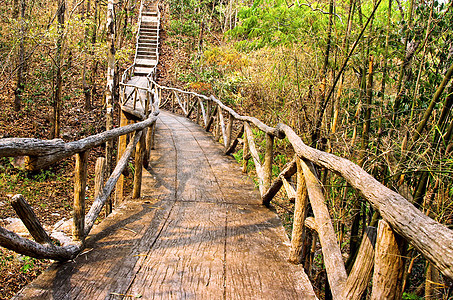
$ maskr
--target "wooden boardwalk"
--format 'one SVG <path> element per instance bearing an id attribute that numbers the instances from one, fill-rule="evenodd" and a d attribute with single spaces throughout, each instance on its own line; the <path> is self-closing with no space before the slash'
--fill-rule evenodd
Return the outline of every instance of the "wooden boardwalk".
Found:
<path id="1" fill-rule="evenodd" d="M 277 215 L 260 204 L 260 197 L 253 184 L 241 171 L 234 159 L 223 155 L 221 146 L 199 126 L 182 117 L 161 111 L 157 125 L 156 146 L 151 155 L 151 165 L 144 177 L 142 199 L 125 203 L 98 226 L 87 239 L 87 250 L 72 261 L 54 265 L 18 294 L 14 299 L 134 299 L 140 297 L 144 299 L 309 299 L 316 298 L 303 268 L 287 262 L 289 241 Z"/>

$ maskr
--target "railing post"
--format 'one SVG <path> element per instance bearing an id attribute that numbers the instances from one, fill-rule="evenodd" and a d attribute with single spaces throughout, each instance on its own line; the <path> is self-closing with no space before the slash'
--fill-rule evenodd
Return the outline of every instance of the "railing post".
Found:
<path id="1" fill-rule="evenodd" d="M 141 194 L 142 175 L 143 163 L 143 150 L 145 143 L 145 135 L 142 133 L 140 140 L 136 147 L 135 158 L 135 167 L 134 180 L 132 197 L 133 199 L 140 198 Z"/>
<path id="2" fill-rule="evenodd" d="M 201 108 L 200 107 L 200 103 L 198 98 L 194 97 L 194 101 L 196 102 L 196 124 L 199 124 L 200 118 L 200 112 Z"/>
<path id="3" fill-rule="evenodd" d="M 75 171 L 74 194 L 73 221 L 74 225 L 73 230 L 73 239 L 76 241 L 84 241 L 85 210 L 85 196 L 87 173 L 87 169 L 88 151 L 84 151 L 76 154 Z"/>
<path id="4" fill-rule="evenodd" d="M 248 145 L 248 141 L 245 130 L 244 129 L 243 140 L 243 156 L 242 167 L 242 171 L 243 173 L 247 173 L 247 169 L 249 157 L 249 155 L 248 150 L 249 152 Z"/>
<path id="5" fill-rule="evenodd" d="M 209 130 L 209 128 L 208 127 L 210 122 L 211 116 L 211 105 L 210 101 L 212 100 L 207 100 L 206 103 L 206 121 L 205 128 L 208 132 Z"/>
<path id="6" fill-rule="evenodd" d="M 234 117 L 232 114 L 228 113 L 229 115 L 229 119 L 226 130 L 226 135 L 225 150 L 228 149 L 231 143 L 232 139 L 232 135 L 233 127 Z"/>
<path id="7" fill-rule="evenodd" d="M 264 181 L 263 179 L 264 190 L 266 191 L 270 188 L 272 177 L 272 171 L 273 153 L 274 137 L 266 132 L 266 149 L 264 161 Z"/>
<path id="8" fill-rule="evenodd" d="M 370 299 L 401 299 L 402 294 L 401 287 L 401 283 L 403 272 L 403 252 L 402 254 L 403 239 L 395 233 L 385 220 L 379 220 L 377 238 L 375 253 L 375 261 L 373 279 L 372 293 Z"/>
<path id="9" fill-rule="evenodd" d="M 220 133 L 221 129 L 220 118 L 221 110 L 220 106 L 217 106 L 216 122 L 215 131 L 214 129 L 215 141 L 217 141 L 217 143 L 220 139 Z"/>
<path id="10" fill-rule="evenodd" d="M 308 199 L 308 195 L 304 176 L 301 165 L 300 159 L 296 154 L 297 172 L 297 187 L 295 203 L 294 213 L 292 234 L 290 256 L 289 254 L 289 261 L 296 264 L 300 264 L 302 261 L 303 255 L 306 249 L 303 248 L 304 244 L 305 236 L 305 225 L 304 225 L 307 214 Z"/>
<path id="11" fill-rule="evenodd" d="M 372 275 L 372 271 L 374 263 L 376 238 L 377 234 L 377 228 L 368 226 L 366 229 L 356 259 L 346 282 L 346 286 L 342 293 L 343 299 L 362 299 L 362 296 L 369 284 Z"/>
<path id="12" fill-rule="evenodd" d="M 99 195 L 103 187 L 104 180 L 106 169 L 106 159 L 103 157 L 98 157 L 96 161 L 95 172 L 95 178 L 94 195 L 95 200 Z M 109 197 L 105 205 L 105 216 L 109 215 L 112 211 L 112 202 L 110 197 Z"/>
<path id="13" fill-rule="evenodd" d="M 172 100 L 171 105 L 171 109 L 173 110 L 171 110 L 174 114 L 175 110 L 175 94 L 170 92 L 171 94 Z"/>
<path id="14" fill-rule="evenodd" d="M 124 175 L 121 175 L 118 180 L 116 184 L 115 197 L 115 204 L 120 204 L 123 199 L 124 179 Z M 119 137 L 118 145 L 117 158 L 118 162 L 119 161 L 123 154 L 126 148 L 127 136 L 123 135 Z M 126 126 L 128 124 L 128 120 L 126 116 L 122 110 L 121 109 L 120 116 L 120 127 Z"/>

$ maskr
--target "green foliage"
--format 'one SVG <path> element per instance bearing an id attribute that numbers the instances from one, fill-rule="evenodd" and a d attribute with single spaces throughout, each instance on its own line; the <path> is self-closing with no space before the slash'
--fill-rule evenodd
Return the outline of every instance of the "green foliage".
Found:
<path id="1" fill-rule="evenodd" d="M 417 295 L 412 293 L 408 293 L 404 292 L 402 298 L 404 300 L 420 300 L 424 298 L 418 296 Z"/>
<path id="2" fill-rule="evenodd" d="M 25 256 L 21 259 L 24 263 L 20 269 L 22 273 L 27 273 L 33 270 L 33 269 L 35 265 L 35 258 L 27 257 L 29 256 Z"/>
<path id="3" fill-rule="evenodd" d="M 294 6 L 290 8 L 286 5 L 278 5 L 270 6 L 262 5 L 263 0 L 256 0 L 251 7 L 242 7 L 238 13 L 238 17 L 240 21 L 239 25 L 227 32 L 227 36 L 244 39 L 237 43 L 237 49 L 250 50 L 261 48 L 267 45 L 274 46 L 293 43 L 297 41 L 297 35 L 303 26 L 309 24 L 310 15 L 309 11 L 304 7 L 298 7 Z"/>
<path id="4" fill-rule="evenodd" d="M 194 37 L 198 36 L 200 29 L 198 24 L 192 20 L 183 20 L 175 19 L 177 20 L 172 20 L 170 23 L 169 32 L 168 30 L 169 35 L 185 35 L 189 36 Z"/>

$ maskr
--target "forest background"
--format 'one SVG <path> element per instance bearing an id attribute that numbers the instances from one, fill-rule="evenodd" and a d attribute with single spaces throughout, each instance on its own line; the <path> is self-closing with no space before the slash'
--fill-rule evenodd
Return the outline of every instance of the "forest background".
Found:
<path id="1" fill-rule="evenodd" d="M 271 126 L 283 122 L 293 127 L 307 144 L 354 161 L 385 185 L 397 191 L 432 218 L 452 228 L 453 116 L 453 86 L 449 83 L 453 72 L 453 8 L 451 2 L 411 0 L 365 0 L 304 2 L 275 0 L 237 1 L 168 0 L 159 4 L 163 12 L 161 58 L 158 81 L 166 85 L 177 86 L 208 95 L 213 94 L 242 114 L 255 116 Z M 16 0 L 3 2 L 0 9 L 1 24 L 0 37 L 2 108 L 0 115 L 0 137 L 23 137 L 76 139 L 105 130 L 104 109 L 105 74 L 107 55 L 106 2 L 97 0 L 65 1 Z M 44 223 L 51 225 L 71 211 L 72 168 L 70 159 L 49 169 L 30 174 L 14 168 L 15 161 L 1 159 L 0 164 L 0 195 L 2 219 L 13 215 L 8 207 L 8 195 L 22 192 L 39 213 Z M 326 196 L 345 257 L 353 258 L 364 229 L 379 217 L 341 178 L 327 172 L 320 172 Z M 407 245 L 404 290 L 405 299 L 432 298 L 450 298 L 452 286 L 412 248 Z M 138 1 L 122 0 L 115 4 L 116 74 L 120 74 L 133 60 Z M 0 265 L 17 267 L 11 278 L 34 276 L 42 263 L 29 258 L 19 258 L 4 249 Z M 281 194 L 273 203 L 285 224 L 291 224 L 293 204 Z M 281 141 L 275 156 L 275 176 L 284 164 L 291 159 L 292 151 L 286 141 Z M 317 283 L 318 293 L 327 299 L 325 273 L 321 264 L 309 274 Z M 240 161 L 243 155 L 240 151 L 234 155 Z"/>

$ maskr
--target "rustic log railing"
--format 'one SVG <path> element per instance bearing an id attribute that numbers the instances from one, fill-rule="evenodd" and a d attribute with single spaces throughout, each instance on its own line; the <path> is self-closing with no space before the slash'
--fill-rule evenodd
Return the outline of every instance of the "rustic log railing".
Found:
<path id="1" fill-rule="evenodd" d="M 141 170 L 144 156 L 150 149 L 145 146 L 143 140 L 144 131 L 155 124 L 159 110 L 155 111 L 150 117 L 141 122 L 103 132 L 74 142 L 64 143 L 61 139 L 49 140 L 42 140 L 26 138 L 14 138 L 0 139 L 0 157 L 27 156 L 34 164 L 25 166 L 28 170 L 46 166 L 73 155 L 76 156 L 74 190 L 73 221 L 73 244 L 64 246 L 58 246 L 54 245 L 36 217 L 32 209 L 21 195 L 14 196 L 12 200 L 13 207 L 31 234 L 35 241 L 24 238 L 0 226 L 0 245 L 22 254 L 37 258 L 48 258 L 56 260 L 67 260 L 75 257 L 83 250 L 85 237 L 89 234 L 104 205 L 112 207 L 108 200 L 118 179 L 125 169 L 131 155 L 135 148 L 140 149 L 135 155 L 136 165 L 136 170 Z M 90 149 L 99 146 L 112 139 L 127 135 L 134 134 L 105 184 L 99 178 L 103 178 L 103 174 L 96 174 L 97 180 L 95 184 L 98 191 L 89 212 L 85 215 L 85 190 L 87 178 L 87 171 L 88 153 Z M 134 190 L 140 190 L 141 180 L 135 177 L 134 184 Z M 100 172 L 105 168 L 101 166 L 96 169 Z"/>
<path id="2" fill-rule="evenodd" d="M 242 143 L 243 171 L 247 172 L 249 159 L 253 161 L 263 204 L 268 205 L 279 190 L 283 187 L 289 198 L 295 199 L 295 207 L 292 233 L 290 261 L 299 263 L 313 251 L 311 242 L 307 243 L 306 235 L 311 232 L 314 242 L 319 239 L 330 288 L 334 299 L 360 299 L 373 277 L 372 299 L 380 299 L 386 295 L 401 297 L 400 292 L 395 286 L 402 275 L 402 258 L 401 239 L 403 238 L 412 245 L 441 272 L 448 278 L 453 279 L 453 231 L 422 213 L 403 197 L 380 183 L 360 167 L 348 160 L 310 147 L 304 144 L 300 137 L 287 125 L 279 124 L 274 128 L 267 125 L 255 118 L 240 115 L 213 96 L 207 96 L 174 88 L 159 85 L 150 77 L 150 88 L 155 90 L 162 107 L 191 119 L 213 133 L 216 140 L 224 144 L 224 154 L 232 154 L 238 145 Z M 322 186 L 317 177 L 314 165 L 325 168 L 341 176 L 369 202 L 374 209 L 378 211 L 382 217 L 378 224 L 378 228 L 372 227 L 365 228 L 362 243 L 351 271 L 347 274 L 340 247 L 325 200 Z M 276 178 L 272 178 L 274 139 L 286 137 L 293 148 L 296 156 L 280 173 Z M 260 155 L 257 145 L 257 138 L 252 126 L 261 132 L 259 141 L 264 144 L 264 155 Z M 295 173 L 297 177 L 296 189 L 287 182 Z M 308 204 L 311 205 L 314 217 L 307 217 Z"/>

